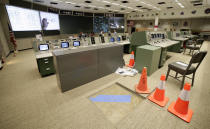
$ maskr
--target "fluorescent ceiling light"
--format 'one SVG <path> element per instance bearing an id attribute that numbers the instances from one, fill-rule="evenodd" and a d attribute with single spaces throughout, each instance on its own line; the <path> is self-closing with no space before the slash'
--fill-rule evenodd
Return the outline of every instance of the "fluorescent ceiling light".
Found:
<path id="1" fill-rule="evenodd" d="M 111 3 L 111 2 L 103 0 L 102 2 L 107 3 Z"/>

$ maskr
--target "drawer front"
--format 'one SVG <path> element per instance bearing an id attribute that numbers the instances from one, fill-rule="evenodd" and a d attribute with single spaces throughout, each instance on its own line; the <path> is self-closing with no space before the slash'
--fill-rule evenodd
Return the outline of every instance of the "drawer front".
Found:
<path id="1" fill-rule="evenodd" d="M 46 58 L 42 58 L 37 60 L 38 68 L 41 75 L 44 76 L 50 74 L 55 73 L 55 71 L 53 61 L 53 57 L 48 57 Z"/>
<path id="2" fill-rule="evenodd" d="M 47 66 L 49 67 L 44 67 L 40 68 L 40 72 L 42 76 L 44 76 L 50 74 L 55 73 L 54 67 L 52 66 Z"/>

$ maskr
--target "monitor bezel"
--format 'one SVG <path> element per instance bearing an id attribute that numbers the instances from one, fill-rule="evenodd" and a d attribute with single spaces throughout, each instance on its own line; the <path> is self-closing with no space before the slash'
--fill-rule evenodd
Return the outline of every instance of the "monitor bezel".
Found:
<path id="1" fill-rule="evenodd" d="M 60 47 L 63 48 L 69 48 L 69 42 L 62 42 L 61 43 Z M 68 45 L 68 47 L 62 47 L 62 45 L 63 43 L 67 43 Z"/>
<path id="2" fill-rule="evenodd" d="M 79 47 L 77 46 L 74 45 L 76 43 L 74 42 L 79 42 L 79 46 L 81 45 L 80 42 L 81 41 L 73 41 L 73 45 L 75 47 Z"/>
<path id="3" fill-rule="evenodd" d="M 39 51 L 48 51 L 49 49 L 49 44 L 39 44 Z M 48 49 L 46 50 L 40 50 L 40 46 L 43 45 L 47 45 L 48 47 Z"/>

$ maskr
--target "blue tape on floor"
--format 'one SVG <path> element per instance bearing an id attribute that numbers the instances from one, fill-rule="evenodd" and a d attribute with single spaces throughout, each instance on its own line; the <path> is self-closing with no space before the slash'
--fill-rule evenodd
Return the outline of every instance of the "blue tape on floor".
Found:
<path id="1" fill-rule="evenodd" d="M 89 99 L 94 102 L 131 102 L 131 95 L 99 95 L 94 98 L 92 97 Z"/>

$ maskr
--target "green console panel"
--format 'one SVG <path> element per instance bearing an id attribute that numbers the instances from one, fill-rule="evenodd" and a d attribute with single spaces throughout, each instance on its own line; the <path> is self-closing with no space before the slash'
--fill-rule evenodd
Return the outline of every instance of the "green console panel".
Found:
<path id="1" fill-rule="evenodd" d="M 182 46 L 182 42 L 180 40 L 179 43 L 172 46 L 168 47 L 168 51 L 173 52 L 180 53 L 181 51 Z"/>
<path id="2" fill-rule="evenodd" d="M 147 67 L 147 73 L 149 76 L 157 70 L 158 70 L 159 65 L 160 61 L 161 53 L 161 48 L 159 47 L 157 47 L 149 45 L 145 45 L 137 47 L 136 53 L 135 64 L 135 69 L 136 69 L 140 72 L 142 72 L 143 67 Z"/>
<path id="3" fill-rule="evenodd" d="M 136 48 L 139 46 L 146 45 L 147 44 L 146 33 L 145 31 L 141 32 L 136 32 L 132 33 L 130 41 L 131 43 L 130 48 L 130 52 L 133 51 L 136 53 Z"/>

